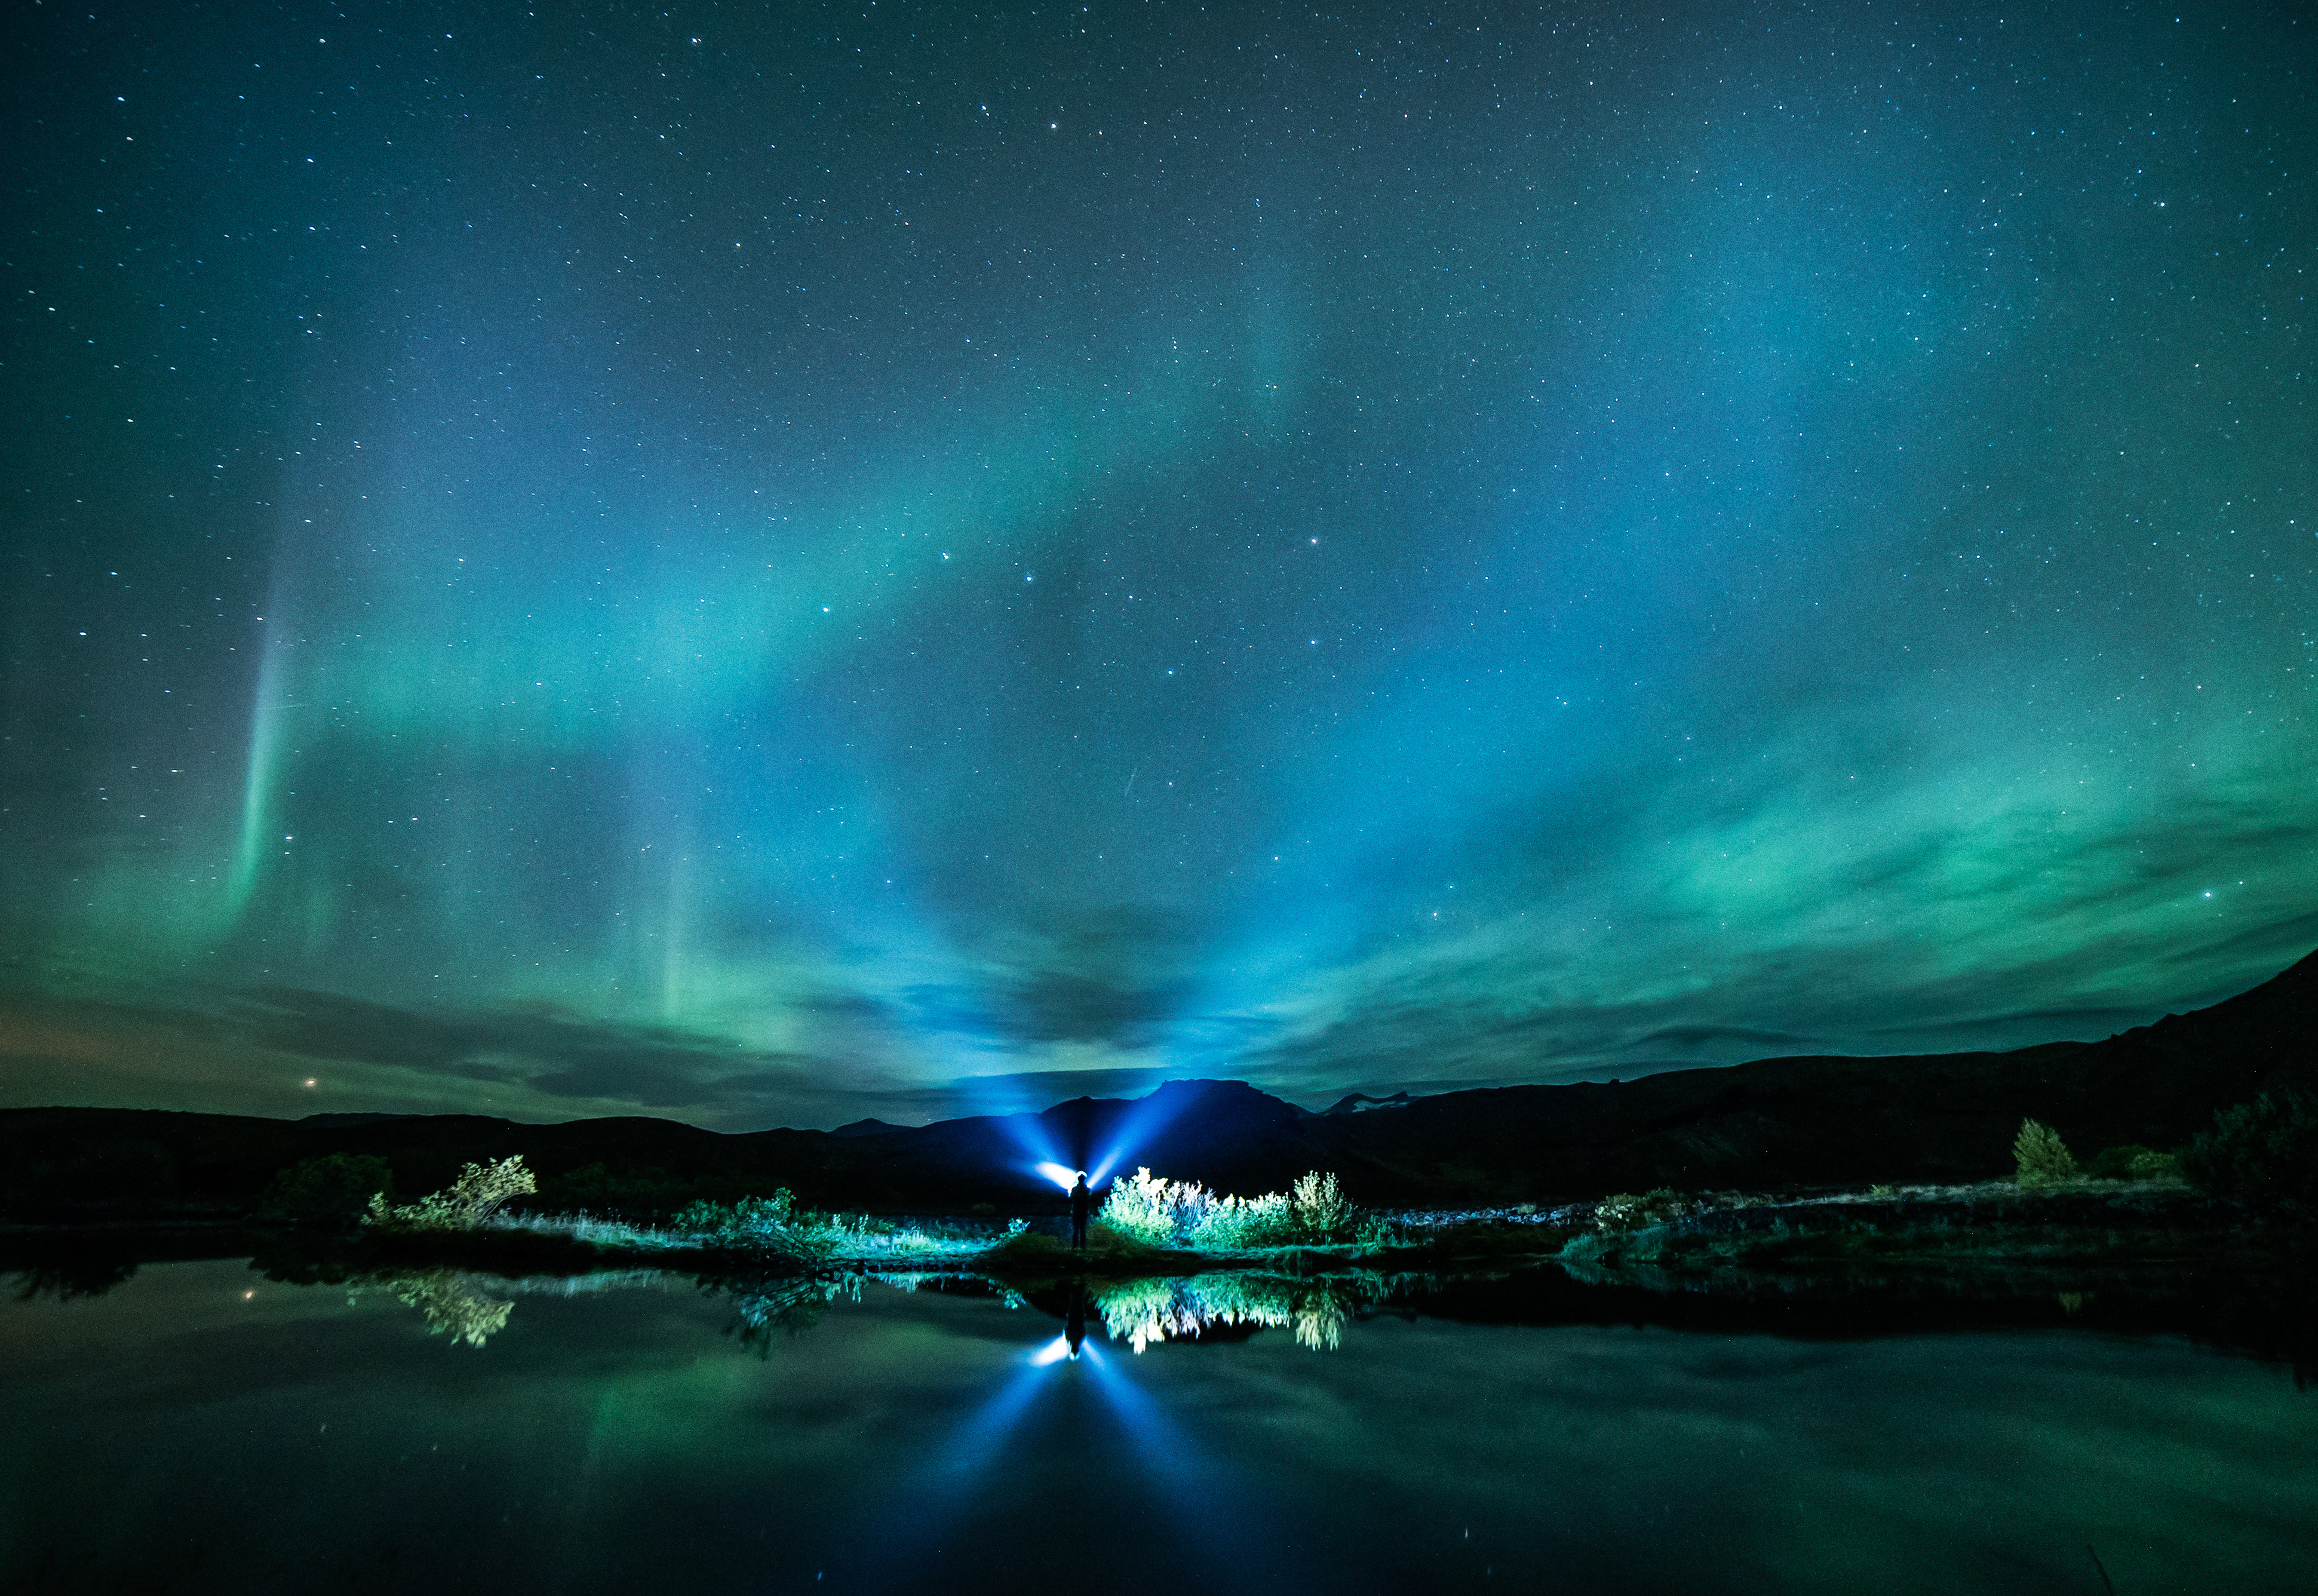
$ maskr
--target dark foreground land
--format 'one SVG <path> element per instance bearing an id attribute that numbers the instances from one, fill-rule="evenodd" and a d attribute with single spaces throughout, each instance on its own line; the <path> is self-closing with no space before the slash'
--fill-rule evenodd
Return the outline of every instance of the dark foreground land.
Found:
<path id="1" fill-rule="evenodd" d="M 1025 1168 L 1030 1143 L 1089 1162 L 1132 1121 L 1142 1128 L 1126 1161 L 1229 1192 L 1279 1190 L 1307 1170 L 1335 1170 L 1352 1200 L 1375 1208 L 1550 1205 L 1657 1188 L 1792 1192 L 1879 1183 L 1959 1185 L 2008 1176 L 2013 1138 L 2024 1116 L 2046 1122 L 2081 1156 L 2127 1144 L 2169 1151 L 2187 1143 L 2228 1106 L 2318 1082 L 2318 954 L 2222 1004 L 2091 1043 L 2057 1043 L 2010 1052 L 1876 1058 L 1802 1057 L 1662 1073 L 1624 1082 L 1451 1092 L 1370 1112 L 1313 1114 L 1235 1081 L 1172 1081 L 1140 1102 L 1079 1098 L 1017 1122 L 974 1117 L 867 1134 L 782 1129 L 733 1135 L 641 1116 L 533 1125 L 473 1116 L 320 1116 L 297 1121 L 153 1111 L 55 1107 L 0 1111 L 0 1219 L 23 1224 L 83 1224 L 111 1219 L 238 1220 L 252 1213 L 271 1178 L 288 1166 L 328 1153 L 382 1157 L 405 1197 L 448 1184 L 464 1162 L 520 1154 L 541 1179 L 535 1209 L 650 1214 L 786 1187 L 810 1207 L 878 1213 L 1050 1214 L 1062 1197 Z"/>

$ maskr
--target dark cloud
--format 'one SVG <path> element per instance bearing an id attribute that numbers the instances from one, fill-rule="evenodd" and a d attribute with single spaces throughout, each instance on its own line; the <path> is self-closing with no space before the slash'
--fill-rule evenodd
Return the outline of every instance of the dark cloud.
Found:
<path id="1" fill-rule="evenodd" d="M 1727 1048 L 1798 1050 L 1810 1045 L 1812 1038 L 1803 1034 L 1732 1025 L 1687 1024 L 1663 1027 L 1636 1038 L 1631 1045 L 1638 1048 L 1670 1047 L 1688 1049 Z"/>
<path id="2" fill-rule="evenodd" d="M 1127 1098 L 1146 1095 L 1167 1079 L 1189 1072 L 1158 1068 L 1091 1068 L 964 1078 L 929 1086 L 831 1093 L 831 1112 L 840 1115 L 831 1125 L 853 1118 L 874 1117 L 898 1124 L 921 1124 L 947 1118 L 1036 1111 L 1079 1097 Z"/>
<path id="3" fill-rule="evenodd" d="M 1033 973 L 1013 983 L 1001 1024 L 1005 1033 L 1026 1042 L 1102 1041 L 1129 1046 L 1141 1045 L 1152 1039 L 1158 1027 L 1179 1013 L 1185 989 L 1181 985 L 1135 986 L 1061 971 Z"/>

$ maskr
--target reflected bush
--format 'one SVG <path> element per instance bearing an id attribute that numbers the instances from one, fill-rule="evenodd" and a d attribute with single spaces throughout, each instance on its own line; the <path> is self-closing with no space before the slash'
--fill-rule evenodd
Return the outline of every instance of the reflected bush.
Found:
<path id="1" fill-rule="evenodd" d="M 487 1294 L 479 1278 L 463 1271 L 440 1270 L 386 1278 L 380 1282 L 404 1304 L 419 1309 L 427 1319 L 430 1334 L 446 1334 L 474 1348 L 482 1348 L 490 1337 L 506 1328 L 514 1304 Z"/>
<path id="2" fill-rule="evenodd" d="M 60 1303 L 103 1296 L 135 1276 L 139 1266 L 136 1261 L 102 1259 L 71 1259 L 39 1265 L 18 1271 L 13 1278 L 16 1301 L 31 1302 L 45 1296 Z"/>
<path id="3" fill-rule="evenodd" d="M 1311 1172 L 1297 1180 L 1289 1193 L 1267 1193 L 1250 1197 L 1210 1193 L 1199 1183 L 1168 1180 L 1141 1167 L 1133 1178 L 1115 1181 L 1098 1218 L 1106 1228 L 1132 1241 L 1153 1247 L 1178 1247 L 1204 1251 L 1249 1251 L 1302 1244 L 1320 1244 L 1350 1239 L 1355 1229 L 1356 1214 L 1333 1173 Z"/>
<path id="4" fill-rule="evenodd" d="M 389 1205 L 383 1192 L 370 1198 L 364 1222 L 379 1228 L 409 1231 L 466 1231 L 487 1223 L 512 1198 L 536 1191 L 535 1180 L 519 1154 L 481 1164 L 469 1162 L 453 1186 L 428 1195 L 416 1204 L 399 1207 Z"/>
<path id="5" fill-rule="evenodd" d="M 1186 1278 L 1146 1278 L 1100 1288 L 1094 1299 L 1110 1337 L 1128 1341 L 1138 1355 L 1154 1342 L 1196 1338 L 1212 1326 L 1247 1326 L 1291 1329 L 1298 1343 L 1313 1350 L 1334 1350 L 1361 1295 L 1357 1285 L 1350 1282 L 1300 1279 L 1234 1272 L 1208 1274 Z"/>
<path id="6" fill-rule="evenodd" d="M 306 1223 L 350 1224 L 361 1221 L 374 1198 L 383 1206 L 392 1194 L 393 1179 L 390 1164 L 381 1156 L 337 1154 L 308 1159 L 277 1171 L 259 1199 L 260 1213 Z"/>
<path id="7" fill-rule="evenodd" d="M 776 1337 L 792 1338 L 815 1326 L 825 1308 L 842 1296 L 859 1302 L 863 1277 L 853 1275 L 754 1280 L 741 1286 L 729 1281 L 712 1284 L 732 1294 L 736 1321 L 725 1330 L 762 1358 L 768 1357 Z"/>

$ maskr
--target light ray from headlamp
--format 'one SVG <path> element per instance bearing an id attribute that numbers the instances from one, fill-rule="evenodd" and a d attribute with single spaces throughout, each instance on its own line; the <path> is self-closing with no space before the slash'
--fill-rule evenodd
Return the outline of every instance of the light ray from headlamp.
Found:
<path id="1" fill-rule="evenodd" d="M 1101 1185 L 1118 1169 L 1131 1167 L 1131 1158 L 1189 1106 L 1194 1096 L 1193 1089 L 1168 1090 L 1169 1082 L 1131 1105 L 1113 1128 L 1109 1146 L 1090 1170 L 1090 1185 Z"/>

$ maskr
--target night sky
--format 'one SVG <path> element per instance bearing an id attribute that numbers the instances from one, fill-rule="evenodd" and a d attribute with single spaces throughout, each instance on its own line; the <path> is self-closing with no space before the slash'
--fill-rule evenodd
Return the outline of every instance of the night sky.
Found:
<path id="1" fill-rule="evenodd" d="M 641 1111 L 729 1129 L 1012 1108 L 1190 1076 L 1238 1077 L 1314 1107 L 1348 1092 L 1574 1080 L 1797 1052 L 1906 1053 L 2096 1036 L 2245 988 L 2318 946 L 2318 526 L 2308 296 L 2318 279 L 2318 33 L 2286 6 L 1515 5 L 1284 10 L 1235 6 L 88 4 L 9 10 L 0 744 L 0 1100 L 247 1111 L 465 1110 L 544 1120 Z"/>

